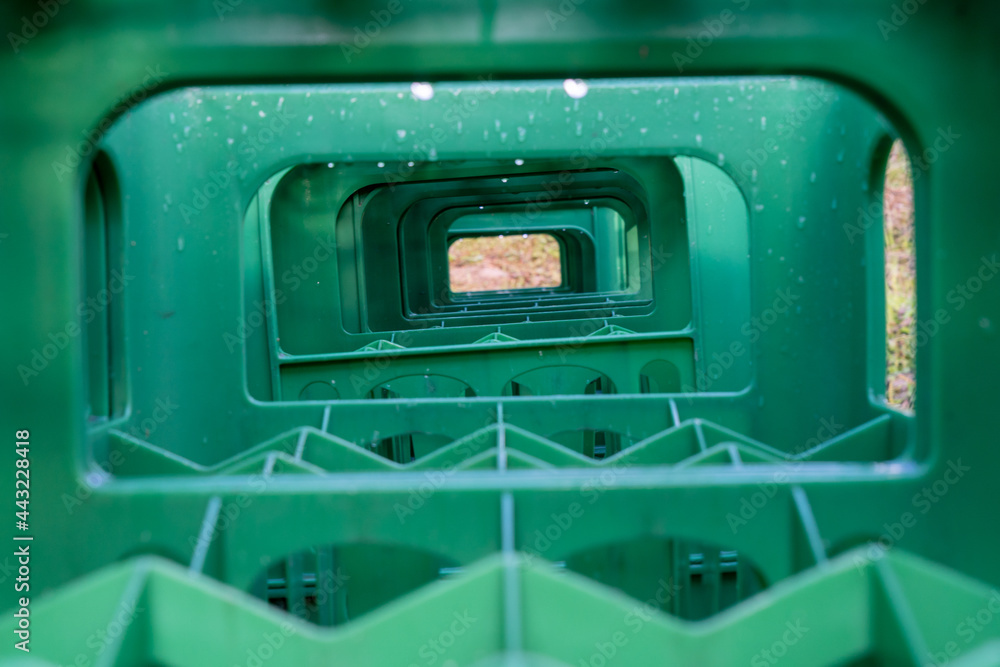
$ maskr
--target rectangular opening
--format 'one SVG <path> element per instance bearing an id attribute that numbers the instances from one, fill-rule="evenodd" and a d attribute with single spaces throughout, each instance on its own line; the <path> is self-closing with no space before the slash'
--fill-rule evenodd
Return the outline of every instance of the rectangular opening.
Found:
<path id="1" fill-rule="evenodd" d="M 539 288 L 557 288 L 563 285 L 563 266 L 561 245 L 555 237 L 549 234 L 525 234 L 465 237 L 459 238 L 450 244 L 448 255 L 448 271 L 450 290 L 459 293 L 505 291 L 515 291 Z"/>

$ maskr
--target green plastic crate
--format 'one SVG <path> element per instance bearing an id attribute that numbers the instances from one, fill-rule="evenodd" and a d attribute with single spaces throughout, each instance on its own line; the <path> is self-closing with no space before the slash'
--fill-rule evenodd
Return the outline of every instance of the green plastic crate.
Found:
<path id="1" fill-rule="evenodd" d="M 203 5 L 79 0 L 63 7 L 13 3 L 2 10 L 12 49 L 0 58 L 3 100 L 1 269 L 11 284 L 0 415 L 8 433 L 29 429 L 32 474 L 30 528 L 31 590 L 15 591 L 16 555 L 0 565 L 11 615 L 30 592 L 30 656 L 7 643 L 4 664 L 538 664 L 1000 664 L 996 558 L 992 370 L 998 367 L 995 202 L 987 167 L 997 142 L 997 9 L 988 3 L 699 2 L 688 6 L 506 3 L 323 6 L 307 1 Z M 915 160 L 918 413 L 886 406 L 881 187 L 889 146 L 901 136 Z M 562 283 L 556 288 L 456 294 L 448 285 L 448 244 L 471 235 L 550 233 L 559 243 Z M 7 615 L 8 638 L 23 623 Z"/>

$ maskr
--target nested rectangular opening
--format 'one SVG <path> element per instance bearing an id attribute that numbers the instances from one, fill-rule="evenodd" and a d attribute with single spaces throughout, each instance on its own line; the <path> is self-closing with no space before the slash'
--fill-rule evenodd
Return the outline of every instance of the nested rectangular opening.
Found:
<path id="1" fill-rule="evenodd" d="M 452 293 L 507 292 L 515 291 L 520 292 L 544 288 L 560 288 L 564 283 L 561 244 L 552 234 L 541 234 L 515 233 L 509 234 L 456 237 L 449 245 L 449 287 Z"/>
<path id="2" fill-rule="evenodd" d="M 587 433 L 620 433 L 623 444 L 655 435 L 634 426 L 645 410 L 709 421 L 785 452 L 807 451 L 826 419 L 849 430 L 873 423 L 872 440 L 892 440 L 891 455 L 903 451 L 901 436 L 880 436 L 888 419 L 900 433 L 911 417 L 884 413 L 912 372 L 911 356 L 890 357 L 888 402 L 886 324 L 919 340 L 920 322 L 885 289 L 909 277 L 886 263 L 905 268 L 906 234 L 881 233 L 884 175 L 895 131 L 874 106 L 841 86 L 802 77 L 724 77 L 707 80 L 610 80 L 591 83 L 579 101 L 548 104 L 565 93 L 559 82 L 506 83 L 481 103 L 489 108 L 489 124 L 472 117 L 434 144 L 435 156 L 411 157 L 446 120 L 447 102 L 475 95 L 475 84 L 442 84 L 433 99 L 413 102 L 389 85 L 362 92 L 334 87 L 193 92 L 212 109 L 213 127 L 239 137 L 261 111 L 242 117 L 234 100 L 242 94 L 261 105 L 326 107 L 345 130 L 336 146 L 309 124 L 299 124 L 238 179 L 247 199 L 242 227 L 234 222 L 232 198 L 204 196 L 204 207 L 170 199 L 199 185 L 181 171 L 161 185 L 133 168 L 131 145 L 156 136 L 156 115 L 142 106 L 110 137 L 108 151 L 128 168 L 121 195 L 136 203 L 147 185 L 158 193 L 154 208 L 185 224 L 153 226 L 134 218 L 123 241 L 110 243 L 98 223 L 87 238 L 89 290 L 99 292 L 111 266 L 153 266 L 170 280 L 136 276 L 123 337 L 130 342 L 130 364 L 137 429 L 162 399 L 185 394 L 205 379 L 194 372 L 180 376 L 163 359 L 192 358 L 191 368 L 218 367 L 234 412 L 249 398 L 272 404 L 258 414 L 267 436 L 292 427 L 319 402 L 327 402 L 329 430 L 353 441 L 382 440 L 428 429 L 404 422 L 418 417 L 385 404 L 436 398 L 428 413 L 491 397 L 518 404 L 582 400 L 572 426 L 574 442 Z M 115 372 L 113 304 L 87 333 L 92 366 L 92 415 L 113 414 Z M 194 457 L 206 434 L 235 451 L 243 446 L 206 416 L 135 431 Z M 496 283 L 458 275 L 490 243 L 499 244 Z M 374 402 L 370 413 L 380 435 L 352 432 L 343 416 Z M 564 431 L 526 418 L 514 424 L 558 443 Z M 606 453 L 615 448 L 613 438 L 596 437 L 580 450 Z M 87 210 L 99 222 L 103 205 L 92 184 Z M 216 333 L 222 361 L 198 347 Z M 501 133 L 524 128 L 525 141 L 504 142 L 495 135 Z M 157 108 L 181 108 L 189 98 L 166 96 Z M 442 418 L 442 442 L 463 435 Z M 634 122 L 610 124 L 611 109 Z M 590 415 L 618 415 L 585 425 Z M 630 412 L 614 413 L 624 396 Z"/>

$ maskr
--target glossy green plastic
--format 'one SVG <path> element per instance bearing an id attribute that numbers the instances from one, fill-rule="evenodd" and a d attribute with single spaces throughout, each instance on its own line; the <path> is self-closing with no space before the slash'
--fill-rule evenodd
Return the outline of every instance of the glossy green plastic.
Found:
<path id="1" fill-rule="evenodd" d="M 78 0 L 52 9 L 17 1 L 0 10 L 11 48 L 0 56 L 1 271 L 7 281 L 0 414 L 11 452 L 5 491 L 13 502 L 16 430 L 30 430 L 30 529 L 9 534 L 31 538 L 30 591 L 17 591 L 17 540 L 0 560 L 7 643 L 0 646 L 3 664 L 46 665 L 463 665 L 1000 664 L 994 436 L 999 200 L 990 196 L 997 127 L 998 10 L 990 3 L 707 1 L 677 5 L 603 3 L 317 3 L 310 1 L 194 4 Z M 917 413 L 886 406 L 882 182 L 889 146 L 901 136 L 914 160 L 917 264 Z M 465 235 L 549 233 L 559 241 L 564 281 L 558 288 L 455 294 L 448 285 L 447 246 Z M 14 648 L 23 596 L 30 596 L 31 655 Z"/>

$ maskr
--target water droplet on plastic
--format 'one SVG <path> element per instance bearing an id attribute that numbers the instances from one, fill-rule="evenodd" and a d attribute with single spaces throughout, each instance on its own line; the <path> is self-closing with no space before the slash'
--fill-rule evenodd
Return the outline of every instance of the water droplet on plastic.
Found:
<path id="1" fill-rule="evenodd" d="M 582 98 L 587 95 L 589 88 L 586 82 L 581 79 L 566 79 L 563 83 L 563 87 L 565 91 L 571 98 L 578 99 Z"/>
<path id="2" fill-rule="evenodd" d="M 415 82 L 410 85 L 411 92 L 417 99 L 426 101 L 431 99 L 434 94 L 433 86 L 427 82 Z"/>
<path id="3" fill-rule="evenodd" d="M 519 158 L 517 159 L 515 159 L 514 162 L 516 166 L 521 166 L 524 164 L 524 160 Z"/>

